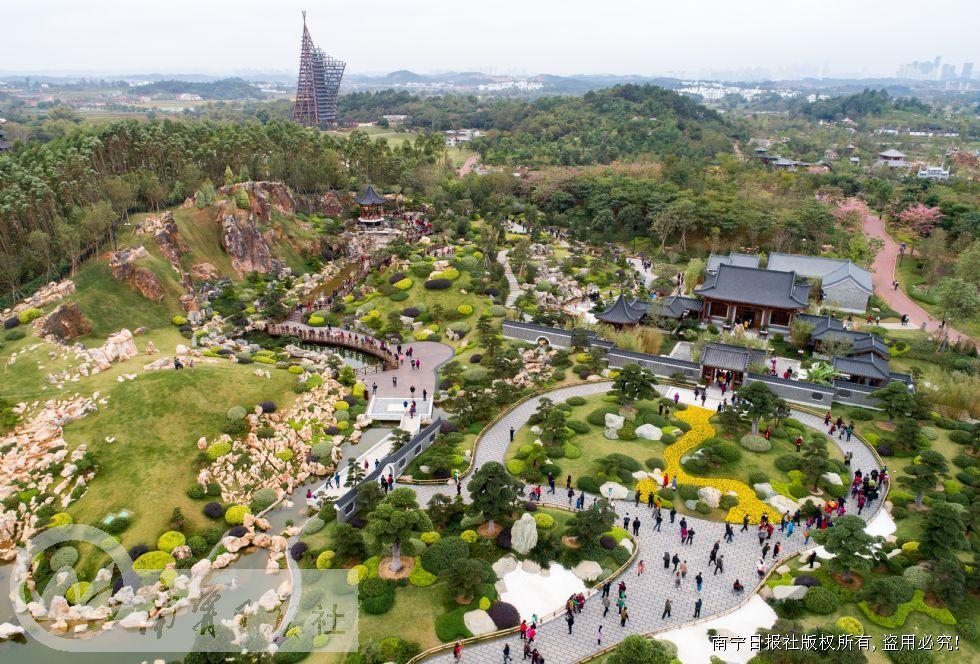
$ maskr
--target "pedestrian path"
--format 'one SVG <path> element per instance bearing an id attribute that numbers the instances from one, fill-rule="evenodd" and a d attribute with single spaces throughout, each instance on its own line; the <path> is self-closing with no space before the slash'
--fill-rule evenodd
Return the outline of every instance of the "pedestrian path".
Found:
<path id="1" fill-rule="evenodd" d="M 694 603 L 699 596 L 703 602 L 701 618 L 708 619 L 735 609 L 757 589 L 759 578 L 756 570 L 761 551 L 754 526 L 744 533 L 737 526 L 733 542 L 724 542 L 724 524 L 688 516 L 687 523 L 695 532 L 693 545 L 680 545 L 679 518 L 672 525 L 666 517 L 659 532 L 654 530 L 653 510 L 642 505 L 636 507 L 631 499 L 614 502 L 621 527 L 625 518 L 639 517 L 641 523 L 637 537 L 638 555 L 619 579 L 625 582 L 630 619 L 624 629 L 613 611 L 603 619 L 601 600 L 597 595 L 590 595 L 581 614 L 577 615 L 571 636 L 562 615 L 545 622 L 539 627 L 536 645 L 549 664 L 569 664 L 580 661 L 632 634 L 648 634 L 678 627 L 693 620 Z M 574 396 L 586 396 L 610 391 L 612 383 L 604 381 L 560 388 L 523 402 L 505 414 L 480 437 L 474 460 L 474 470 L 488 461 L 502 461 L 510 441 L 509 431 L 523 426 L 545 397 L 557 403 Z M 517 635 L 464 645 L 462 661 L 468 664 L 495 664 L 501 662 L 503 645 L 509 642 L 514 660 L 521 656 L 522 646 Z M 855 452 L 851 468 L 867 471 L 879 467 L 875 456 L 855 438 L 849 443 L 833 438 L 843 450 Z M 769 544 L 782 543 L 781 559 L 803 549 L 801 529 L 797 529 L 793 536 L 787 538 L 777 530 Z M 689 572 L 678 590 L 674 588 L 673 569 L 664 570 L 663 553 L 686 560 Z M 417 492 L 419 503 L 424 506 L 435 493 L 454 494 L 454 487 L 446 485 L 411 486 Z M 662 395 L 672 397 L 676 392 L 684 403 L 695 404 L 693 390 L 659 385 Z M 827 432 L 820 418 L 794 409 L 791 416 L 822 432 Z M 712 545 L 720 539 L 719 553 L 724 556 L 723 570 L 716 575 L 708 560 Z M 542 503 L 568 507 L 567 494 L 560 487 L 555 494 L 544 493 Z M 720 391 L 712 389 L 705 403 L 706 408 L 716 408 L 721 399 Z M 451 663 L 453 655 L 448 650 L 434 655 L 426 661 Z M 883 501 L 878 499 L 861 517 L 870 521 Z M 666 598 L 673 603 L 671 615 L 660 619 Z M 732 591 L 732 585 L 737 578 L 747 589 L 738 595 Z M 694 578 L 701 571 L 703 578 L 702 592 L 696 591 Z M 637 563 L 645 560 L 646 573 L 637 577 Z M 604 636 L 602 646 L 597 644 L 596 633 L 601 624 Z M 771 557 L 765 560 L 767 570 L 777 563 Z M 587 496 L 586 505 L 591 505 L 593 496 Z"/>
<path id="2" fill-rule="evenodd" d="M 508 250 L 502 248 L 497 255 L 497 261 L 503 265 L 505 276 L 509 285 L 509 291 L 505 303 L 505 308 L 514 308 L 514 304 L 521 293 L 520 285 L 515 277 L 508 259 Z"/>
<path id="3" fill-rule="evenodd" d="M 637 257 L 628 257 L 628 261 L 644 280 L 643 284 L 645 288 L 649 288 L 657 278 L 657 275 L 651 270 L 644 267 L 643 260 Z"/>

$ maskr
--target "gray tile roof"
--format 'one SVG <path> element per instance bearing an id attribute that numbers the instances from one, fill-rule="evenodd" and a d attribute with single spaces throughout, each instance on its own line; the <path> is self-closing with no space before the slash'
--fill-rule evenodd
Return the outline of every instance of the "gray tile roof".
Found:
<path id="1" fill-rule="evenodd" d="M 652 314 L 656 315 L 660 315 L 672 318 L 681 318 L 686 311 L 696 312 L 700 312 L 702 308 L 702 301 L 698 299 L 684 296 L 669 296 L 658 301 L 652 302 L 649 308 Z"/>
<path id="2" fill-rule="evenodd" d="M 851 279 L 870 294 L 873 290 L 871 274 L 866 270 L 858 266 L 849 260 L 833 258 L 780 253 L 770 254 L 766 269 L 790 272 L 794 272 L 801 276 L 822 279 L 822 286 L 826 288 L 846 279 Z"/>
<path id="3" fill-rule="evenodd" d="M 358 205 L 372 206 L 383 205 L 385 201 L 384 197 L 379 196 L 371 184 L 368 184 L 363 194 L 355 200 Z"/>
<path id="4" fill-rule="evenodd" d="M 854 357 L 841 358 L 839 357 L 833 359 L 833 365 L 836 370 L 847 375 L 861 377 L 876 379 L 890 379 L 890 373 L 887 361 L 882 359 L 873 353 Z"/>
<path id="5" fill-rule="evenodd" d="M 596 315 L 597 319 L 607 323 L 621 325 L 638 323 L 647 312 L 647 304 L 639 300 L 627 300 L 624 295 L 620 294 L 614 303 L 604 311 Z"/>
<path id="6" fill-rule="evenodd" d="M 715 275 L 709 275 L 702 287 L 694 292 L 705 298 L 784 309 L 805 309 L 808 305 L 808 299 L 810 287 L 809 283 L 796 283 L 796 273 L 736 266 L 722 263 Z"/>
<path id="7" fill-rule="evenodd" d="M 760 255 L 731 252 L 728 256 L 711 253 L 707 262 L 706 271 L 711 272 L 716 272 L 721 264 L 735 265 L 745 267 L 758 267 L 761 259 Z"/>
<path id="8" fill-rule="evenodd" d="M 701 365 L 715 368 L 745 372 L 751 363 L 764 363 L 767 356 L 766 351 L 718 343 L 707 343 L 704 348 L 701 360 Z"/>
<path id="9" fill-rule="evenodd" d="M 852 354 L 856 356 L 868 353 L 875 353 L 886 359 L 889 357 L 889 347 L 877 335 L 865 334 L 862 338 L 855 340 L 853 345 L 854 349 Z"/>

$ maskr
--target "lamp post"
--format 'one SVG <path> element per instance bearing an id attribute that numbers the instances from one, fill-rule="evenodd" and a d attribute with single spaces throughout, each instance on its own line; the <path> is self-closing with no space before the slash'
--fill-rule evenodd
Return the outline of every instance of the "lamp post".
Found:
<path id="1" fill-rule="evenodd" d="M 901 266 L 902 265 L 904 256 L 907 246 L 906 242 L 903 241 L 900 246 L 899 259 L 899 266 Z"/>

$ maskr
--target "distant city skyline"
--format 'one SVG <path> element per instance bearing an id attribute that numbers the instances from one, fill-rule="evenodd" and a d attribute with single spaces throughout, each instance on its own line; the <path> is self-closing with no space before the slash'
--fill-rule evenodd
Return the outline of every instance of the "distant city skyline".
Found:
<path id="1" fill-rule="evenodd" d="M 633 0 L 612 0 L 599 6 L 579 0 L 526 2 L 499 0 L 491 4 L 469 1 L 420 0 L 412 4 L 391 0 L 363 0 L 357 3 L 312 4 L 306 0 L 282 0 L 273 5 L 259 0 L 175 1 L 136 5 L 118 0 L 8 0 L 4 7 L 5 34 L 0 43 L 0 70 L 11 72 L 113 76 L 156 73 L 225 75 L 246 71 L 296 73 L 302 9 L 306 7 L 311 34 L 327 53 L 347 61 L 349 75 L 379 74 L 406 68 L 421 73 L 454 70 L 523 75 L 624 74 L 743 80 L 813 77 L 893 77 L 900 68 L 931 53 L 958 65 L 980 59 L 973 30 L 980 22 L 980 4 L 937 0 L 923 13 L 921 4 L 905 0 L 890 1 L 885 12 L 879 4 L 834 0 L 789 4 L 772 0 L 751 0 L 741 3 L 713 0 L 664 5 Z M 936 80 L 951 76 L 940 67 Z"/>

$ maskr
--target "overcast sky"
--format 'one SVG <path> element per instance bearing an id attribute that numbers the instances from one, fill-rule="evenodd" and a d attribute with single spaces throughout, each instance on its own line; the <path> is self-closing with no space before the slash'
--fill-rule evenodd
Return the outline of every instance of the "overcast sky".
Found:
<path id="1" fill-rule="evenodd" d="M 292 72 L 297 69 L 302 7 L 306 9 L 313 39 L 331 55 L 346 60 L 351 73 L 384 73 L 401 68 L 421 72 L 476 70 L 492 73 L 585 73 L 658 74 L 763 67 L 777 73 L 787 67 L 809 67 L 817 74 L 893 75 L 901 63 L 942 56 L 944 62 L 980 61 L 980 3 L 976 0 L 453 0 L 146 0 L 1 0 L 0 13 L 0 72 L 200 73 L 224 74 L 251 70 Z"/>

